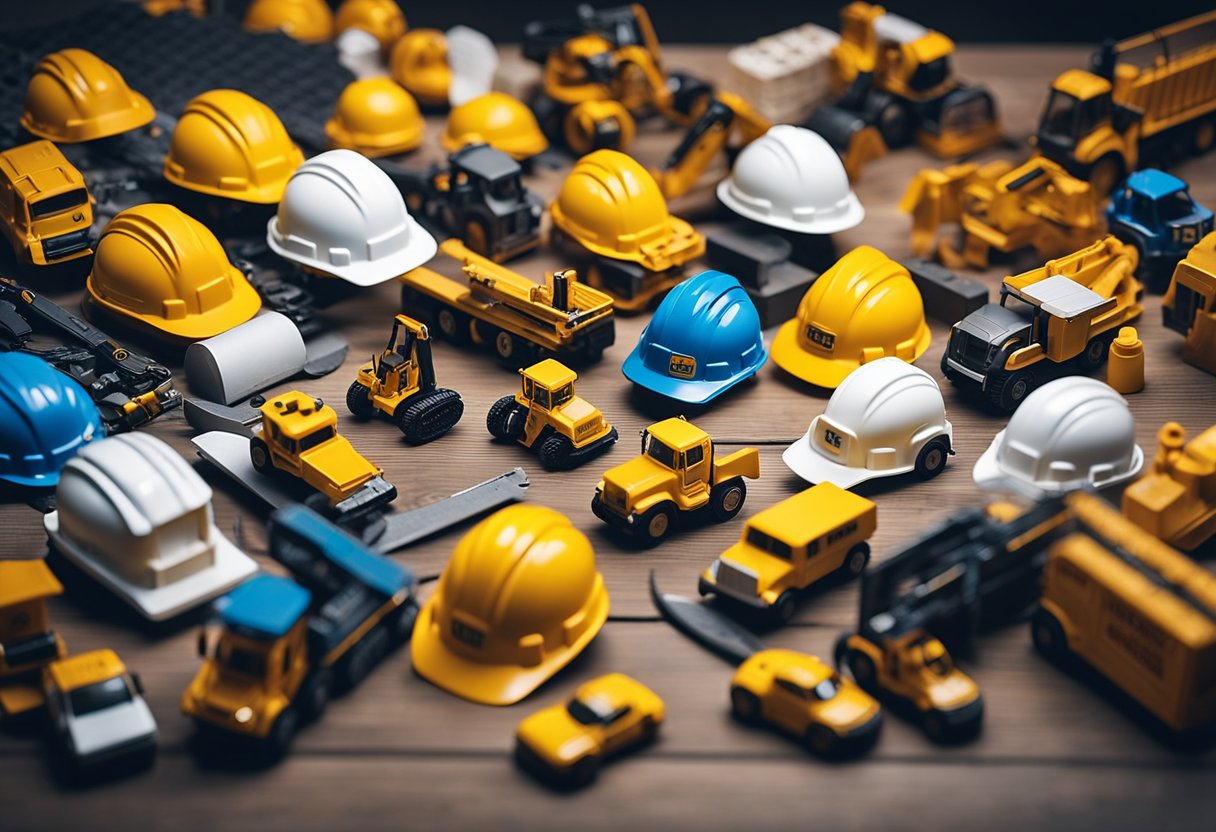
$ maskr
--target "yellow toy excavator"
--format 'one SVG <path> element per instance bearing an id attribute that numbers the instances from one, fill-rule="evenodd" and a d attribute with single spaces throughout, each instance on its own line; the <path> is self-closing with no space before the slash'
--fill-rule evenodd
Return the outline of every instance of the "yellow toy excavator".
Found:
<path id="1" fill-rule="evenodd" d="M 735 152 L 765 134 L 773 124 L 741 97 L 730 92 L 720 91 L 715 93 L 697 121 L 689 129 L 682 141 L 653 174 L 665 198 L 669 200 L 685 194 L 695 186 L 717 157 L 727 146 L 733 133 L 738 137 L 738 144 L 729 150 Z"/>

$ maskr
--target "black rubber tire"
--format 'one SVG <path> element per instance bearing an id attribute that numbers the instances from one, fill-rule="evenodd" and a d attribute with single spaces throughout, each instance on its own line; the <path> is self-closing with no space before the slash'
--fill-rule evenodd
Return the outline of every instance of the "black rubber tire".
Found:
<path id="1" fill-rule="evenodd" d="M 530 364 L 535 353 L 532 345 L 517 336 L 500 329 L 493 330 L 492 347 L 499 361 L 506 366 L 518 369 Z"/>
<path id="2" fill-rule="evenodd" d="M 771 609 L 772 614 L 776 622 L 781 625 L 787 624 L 793 619 L 797 612 L 799 604 L 796 593 L 792 590 L 786 590 L 778 596 Z"/>
<path id="3" fill-rule="evenodd" d="M 394 413 L 394 420 L 408 444 L 417 446 L 435 440 L 448 432 L 458 423 L 464 412 L 464 404 L 459 394 L 449 389 L 438 388 L 428 393 L 416 395 L 399 403 Z"/>
<path id="4" fill-rule="evenodd" d="M 838 736 L 824 725 L 812 725 L 807 730 L 804 737 L 804 742 L 810 751 L 822 757 L 832 757 L 836 755 L 839 749 Z"/>
<path id="5" fill-rule="evenodd" d="M 273 465 L 268 447 L 265 441 L 259 437 L 253 437 L 250 441 L 250 460 L 255 470 L 263 474 L 269 474 L 273 469 Z"/>
<path id="6" fill-rule="evenodd" d="M 435 312 L 435 329 L 445 339 L 456 344 L 468 344 L 471 340 L 470 327 L 471 319 L 464 313 L 446 306 L 442 306 Z"/>
<path id="7" fill-rule="evenodd" d="M 896 149 L 907 145 L 911 143 L 914 133 L 911 114 L 906 104 L 893 98 L 879 112 L 876 126 L 885 144 L 891 149 Z"/>
<path id="8" fill-rule="evenodd" d="M 670 533 L 676 521 L 676 510 L 671 502 L 664 502 L 650 509 L 638 519 L 637 528 L 637 537 L 649 546 L 654 546 L 663 541 Z M 665 521 L 659 521 L 660 516 L 666 517 Z"/>
<path id="9" fill-rule="evenodd" d="M 570 768 L 570 784 L 575 787 L 582 787 L 588 785 L 596 779 L 600 765 L 600 758 L 596 756 L 588 756 L 581 759 Z"/>
<path id="10" fill-rule="evenodd" d="M 300 712 L 304 720 L 310 722 L 319 720 L 326 710 L 332 694 L 332 677 L 328 669 L 319 671 L 307 684 L 306 689 L 302 691 L 300 702 Z"/>
<path id="11" fill-rule="evenodd" d="M 1049 659 L 1057 662 L 1063 660 L 1069 653 L 1066 634 L 1063 627 L 1057 618 L 1049 612 L 1041 608 L 1036 611 L 1032 619 L 1031 626 L 1032 640 L 1037 650 L 1043 655 Z"/>
<path id="12" fill-rule="evenodd" d="M 878 678 L 877 669 L 872 659 L 867 655 L 856 649 L 848 649 L 845 653 L 845 660 L 854 679 L 861 688 L 872 695 L 876 695 L 878 691 Z"/>
<path id="13" fill-rule="evenodd" d="M 710 507 L 715 520 L 719 522 L 725 522 L 734 518 L 741 510 L 745 501 L 747 491 L 745 481 L 740 477 L 736 477 L 714 486 L 710 496 Z"/>
<path id="14" fill-rule="evenodd" d="M 989 386 L 987 393 L 990 402 L 1005 413 L 1012 413 L 1036 387 L 1035 379 L 1032 373 L 1024 370 L 1010 373 L 1002 373 Z"/>
<path id="15" fill-rule="evenodd" d="M 1110 339 L 1103 335 L 1099 335 L 1091 339 L 1084 350 L 1076 359 L 1079 367 L 1086 373 L 1091 373 L 1099 369 L 1107 359 Z"/>
<path id="16" fill-rule="evenodd" d="M 732 712 L 739 721 L 748 724 L 757 724 L 761 719 L 761 702 L 757 696 L 741 686 L 732 686 L 730 690 L 731 706 Z"/>
<path id="17" fill-rule="evenodd" d="M 358 381 L 354 381 L 349 387 L 346 396 L 346 405 L 351 414 L 360 419 L 370 419 L 375 413 L 375 408 L 370 398 L 371 389 Z"/>
<path id="18" fill-rule="evenodd" d="M 945 468 L 950 449 L 949 441 L 945 436 L 935 438 L 926 443 L 918 453 L 915 463 L 915 473 L 923 480 L 928 480 L 938 475 Z"/>
<path id="19" fill-rule="evenodd" d="M 1126 168 L 1122 159 L 1116 153 L 1108 153 L 1097 161 L 1090 170 L 1088 179 L 1094 192 L 1104 200 L 1126 177 Z"/>
<path id="20" fill-rule="evenodd" d="M 524 417 L 525 410 L 516 400 L 514 396 L 504 396 L 496 401 L 488 411 L 486 420 L 487 428 L 491 435 L 501 440 L 517 441 L 522 434 L 526 419 Z"/>
<path id="21" fill-rule="evenodd" d="M 945 743 L 949 737 L 949 725 L 939 711 L 931 709 L 922 713 L 920 722 L 922 730 L 931 741 L 938 744 Z"/>
<path id="22" fill-rule="evenodd" d="M 374 631 L 364 636 L 360 642 L 351 647 L 341 666 L 342 686 L 347 690 L 353 689 L 370 674 L 376 665 L 378 658 L 377 641 L 374 637 Z"/>
<path id="23" fill-rule="evenodd" d="M 652 716 L 645 716 L 641 723 L 641 733 L 639 742 L 642 744 L 648 744 L 654 742 L 657 737 L 659 727 Z"/>
<path id="24" fill-rule="evenodd" d="M 292 707 L 288 707 L 279 714 L 271 728 L 266 740 L 269 752 L 276 759 L 284 756 L 289 751 L 299 727 L 300 720 L 298 712 Z"/>
<path id="25" fill-rule="evenodd" d="M 543 440 L 539 452 L 539 460 L 546 471 L 563 471 L 572 468 L 572 456 L 575 449 L 571 440 L 560 434 L 553 434 Z"/>
<path id="26" fill-rule="evenodd" d="M 391 637 L 398 644 L 404 644 L 410 641 L 419 610 L 417 604 L 408 600 L 394 615 L 389 625 Z"/>
<path id="27" fill-rule="evenodd" d="M 852 547 L 847 554 L 840 570 L 850 578 L 859 577 L 864 571 L 869 562 L 871 555 L 871 550 L 869 544 L 863 541 Z"/>

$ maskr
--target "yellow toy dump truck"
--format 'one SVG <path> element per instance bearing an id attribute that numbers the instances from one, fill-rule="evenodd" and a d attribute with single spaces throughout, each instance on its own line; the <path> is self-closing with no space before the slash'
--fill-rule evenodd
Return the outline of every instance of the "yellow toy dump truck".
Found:
<path id="1" fill-rule="evenodd" d="M 0 719 L 30 712 L 42 707 L 45 701 L 39 674 L 42 668 L 68 654 L 63 640 L 50 626 L 46 606 L 47 599 L 62 594 L 63 588 L 42 560 L 0 560 Z"/>
<path id="2" fill-rule="evenodd" d="M 454 343 L 489 345 L 503 362 L 517 369 L 543 356 L 574 363 L 597 361 L 615 339 L 612 297 L 579 281 L 574 270 L 559 271 L 549 275 L 543 287 L 477 254 L 455 238 L 439 244 L 441 253 L 459 262 L 467 282 L 458 281 L 425 266 L 402 275 L 402 304 L 406 312 Z"/>
<path id="3" fill-rule="evenodd" d="M 1079 522 L 1079 529 L 1051 544 L 1044 572 L 1040 608 L 1032 622 L 1033 641 L 1040 651 L 1054 660 L 1073 654 L 1082 659 L 1172 730 L 1182 733 L 1210 722 L 1216 717 L 1216 582 L 1209 571 L 1128 521 L 1101 499 L 1083 493 L 1067 497 L 1068 507 Z"/>
<path id="4" fill-rule="evenodd" d="M 337 433 L 337 413 L 319 399 L 298 391 L 291 391 L 269 400 L 261 408 L 262 424 L 250 441 L 250 458 L 255 469 L 261 473 L 278 470 L 300 479 L 323 495 L 334 514 L 345 517 L 353 517 L 390 503 L 396 496 L 396 488 L 382 478 L 383 471 L 357 452 L 348 440 Z"/>
<path id="5" fill-rule="evenodd" d="M 756 448 L 746 448 L 721 457 L 716 456 L 713 442 L 709 435 L 681 417 L 673 417 L 654 424 L 643 432 L 640 456 L 629 462 L 608 470 L 598 484 L 592 502 L 593 513 L 606 523 L 650 545 L 655 545 L 667 537 L 678 516 L 707 507 L 718 522 L 730 521 L 741 510 L 746 496 L 745 478 L 759 478 L 759 454 Z"/>
<path id="6" fill-rule="evenodd" d="M 1104 220 L 1098 195 L 1088 183 L 1070 176 L 1060 165 L 1038 156 L 1017 167 L 1004 159 L 984 164 L 966 163 L 939 170 L 923 169 L 909 185 L 899 204 L 900 210 L 912 216 L 911 248 L 917 257 L 937 256 L 948 268 L 987 268 L 991 250 L 1009 254 L 1030 246 L 1042 258 L 1056 257 L 1091 243 L 1103 233 Z M 954 249 L 947 238 L 939 234 L 940 227 L 947 223 L 959 225 L 962 236 L 962 251 Z"/>
<path id="7" fill-rule="evenodd" d="M 869 560 L 870 548 L 867 541 L 876 529 L 877 507 L 873 502 L 829 483 L 821 483 L 752 516 L 747 520 L 740 541 L 722 553 L 700 577 L 697 587 L 701 595 L 718 594 L 754 608 L 770 611 L 780 623 L 787 623 L 796 612 L 799 592 L 829 576 L 842 574 L 853 578 L 861 574 Z"/>
<path id="8" fill-rule="evenodd" d="M 65 262 L 92 254 L 91 228 L 93 216 L 89 195 L 82 175 L 50 141 L 39 140 L 0 152 L 0 222 L 18 257 L 39 266 Z"/>
<path id="9" fill-rule="evenodd" d="M 1109 41 L 1091 60 L 1092 71 L 1068 70 L 1054 80 L 1034 141 L 1038 152 L 1064 166 L 1075 176 L 1088 180 L 1101 196 L 1110 193 L 1125 174 L 1153 159 L 1167 164 L 1192 152 L 1205 153 L 1216 141 L 1216 96 L 1211 92 L 1216 84 L 1216 10 L 1117 43 Z"/>
<path id="10" fill-rule="evenodd" d="M 1012 412 L 1033 389 L 1072 366 L 1091 373 L 1106 360 L 1110 344 L 1119 328 L 1140 315 L 1143 286 L 1134 276 L 1137 259 L 1135 248 L 1110 235 L 1094 244 L 1032 270 L 1003 279 L 999 304 L 986 304 L 953 326 L 941 362 L 942 374 L 955 385 L 979 389 L 991 403 L 1004 412 Z"/>
<path id="11" fill-rule="evenodd" d="M 551 471 L 572 469 L 605 451 L 617 441 L 618 435 L 616 428 L 609 424 L 599 409 L 575 394 L 576 373 L 554 359 L 547 359 L 520 371 L 522 382 L 520 392 L 500 398 L 491 407 L 487 415 L 487 428 L 495 438 L 517 442 L 525 447 L 536 451 L 544 468 Z"/>
<path id="12" fill-rule="evenodd" d="M 1185 336 L 1183 355 L 1188 362 L 1216 376 L 1216 233 L 1208 233 L 1176 267 L 1169 287 L 1162 301 L 1163 322 L 1165 326 Z"/>
<path id="13" fill-rule="evenodd" d="M 1149 472 L 1124 490 L 1122 498 L 1122 513 L 1133 523 L 1168 544 L 1184 551 L 1194 550 L 1216 535 L 1216 424 L 1188 442 L 1184 428 L 1176 422 L 1168 422 L 1158 432 L 1158 449 Z"/>

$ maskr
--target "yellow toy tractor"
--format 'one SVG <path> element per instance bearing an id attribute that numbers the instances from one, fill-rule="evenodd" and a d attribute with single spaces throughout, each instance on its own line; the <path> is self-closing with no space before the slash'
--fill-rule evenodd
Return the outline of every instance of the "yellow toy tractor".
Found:
<path id="1" fill-rule="evenodd" d="M 346 400 L 348 410 L 358 418 L 367 419 L 379 413 L 393 420 L 410 445 L 419 445 L 432 441 L 447 433 L 461 418 L 464 407 L 460 395 L 452 390 L 437 387 L 427 327 L 413 318 L 397 314 L 385 349 L 360 368 L 356 379 L 348 389 Z"/>
<path id="2" fill-rule="evenodd" d="M 617 430 L 605 420 L 600 410 L 574 393 L 576 373 L 554 359 L 547 359 L 520 371 L 522 378 L 521 390 L 514 395 L 503 397 L 493 404 L 487 415 L 487 429 L 497 439 L 515 441 L 527 448 L 537 450 L 542 466 L 549 471 L 572 469 L 607 450 L 618 438 Z"/>

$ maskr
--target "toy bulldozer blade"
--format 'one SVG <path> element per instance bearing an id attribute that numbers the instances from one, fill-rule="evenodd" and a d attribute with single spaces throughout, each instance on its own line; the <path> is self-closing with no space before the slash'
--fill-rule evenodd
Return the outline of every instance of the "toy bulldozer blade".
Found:
<path id="1" fill-rule="evenodd" d="M 888 149 L 877 127 L 867 124 L 860 115 L 839 107 L 825 106 L 817 109 L 806 122 L 806 127 L 822 136 L 836 151 L 841 158 L 850 181 L 855 183 L 860 181 L 862 168 L 869 162 L 885 156 Z"/>

